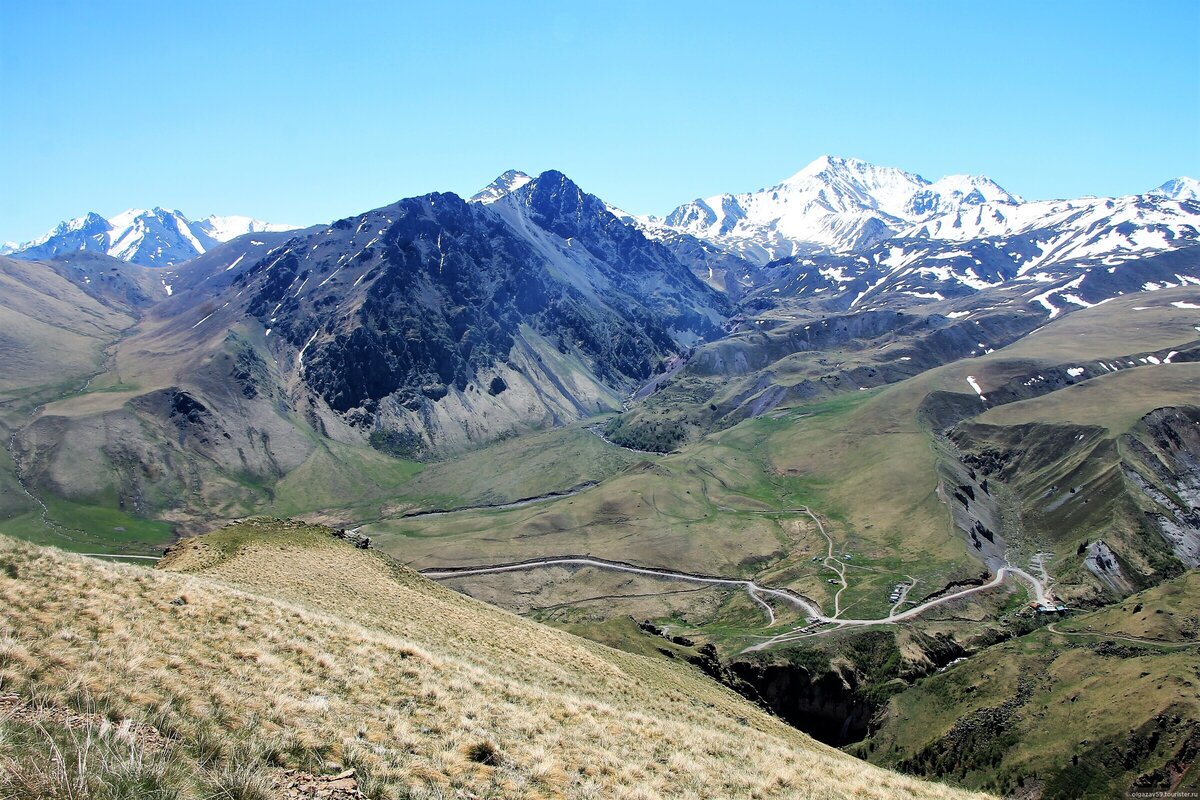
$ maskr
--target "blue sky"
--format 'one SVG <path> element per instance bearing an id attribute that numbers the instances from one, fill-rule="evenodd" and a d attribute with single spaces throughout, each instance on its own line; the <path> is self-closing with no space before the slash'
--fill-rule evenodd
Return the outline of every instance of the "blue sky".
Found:
<path id="1" fill-rule="evenodd" d="M 633 212 L 661 213 L 697 196 L 754 189 L 781 181 L 824 152 L 856 157 L 936 177 L 956 172 L 984 173 L 1026 198 L 1132 193 L 1181 174 L 1200 175 L 1200 2 L 952 2 L 706 3 L 401 3 L 39 2 L 0 0 L 0 175 L 0 240 L 32 238 L 66 217 L 163 204 L 193 217 L 232 212 L 299 224 L 326 221 L 434 189 L 470 194 L 505 169 L 561 169 L 589 191 Z"/>

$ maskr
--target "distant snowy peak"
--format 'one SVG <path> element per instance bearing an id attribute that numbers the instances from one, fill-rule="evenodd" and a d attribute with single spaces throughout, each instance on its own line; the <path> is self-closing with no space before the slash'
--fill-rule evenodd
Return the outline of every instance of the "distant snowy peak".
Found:
<path id="1" fill-rule="evenodd" d="M 823 155 L 778 186 L 755 194 L 761 195 L 770 191 L 772 195 L 786 193 L 792 195 L 791 199 L 799 197 L 833 212 L 849 212 L 865 210 L 877 210 L 896 217 L 904 214 L 913 196 L 928 186 L 929 182 L 917 175 L 895 168 L 877 166 L 861 160 Z"/>
<path id="2" fill-rule="evenodd" d="M 912 216 L 927 216 L 931 214 L 948 213 L 988 203 L 1007 205 L 1017 205 L 1023 202 L 1021 198 L 1008 192 L 994 181 L 984 176 L 958 175 L 951 175 L 929 184 L 926 188 L 916 193 L 910 202 L 909 210 Z"/>
<path id="3" fill-rule="evenodd" d="M 10 253 L 29 259 L 51 258 L 63 254 L 80 251 L 101 252 L 118 259 L 149 266 L 164 266 L 188 260 L 223 242 L 248 233 L 293 230 L 296 226 L 267 223 L 244 216 L 212 216 L 194 223 L 177 210 L 156 207 L 152 209 L 130 209 L 107 219 L 93 212 L 79 218 L 63 222 L 38 239 L 11 248 Z"/>
<path id="4" fill-rule="evenodd" d="M 469 201 L 484 204 L 494 203 L 504 197 L 529 183 L 533 178 L 524 172 L 509 169 L 502 174 L 480 191 L 471 197 Z"/>
<path id="5" fill-rule="evenodd" d="M 987 204 L 1016 205 L 1022 201 L 987 177 L 955 175 L 934 182 L 897 168 L 879 166 L 856 159 L 823 155 L 778 185 L 747 194 L 726 194 L 698 200 L 678 207 L 662 221 L 651 219 L 646 223 L 707 240 L 732 253 L 761 263 L 810 251 L 849 252 L 886 239 L 922 220 Z"/>
<path id="6" fill-rule="evenodd" d="M 268 223 L 250 217 L 237 215 L 221 216 L 212 215 L 193 224 L 193 228 L 201 231 L 218 242 L 225 242 L 248 233 L 271 232 L 283 232 L 297 229 L 297 226 L 285 224 Z"/>
<path id="7" fill-rule="evenodd" d="M 1179 201 L 1200 201 L 1200 181 L 1186 176 L 1182 176 L 1170 180 L 1146 194 L 1162 196 Z"/>

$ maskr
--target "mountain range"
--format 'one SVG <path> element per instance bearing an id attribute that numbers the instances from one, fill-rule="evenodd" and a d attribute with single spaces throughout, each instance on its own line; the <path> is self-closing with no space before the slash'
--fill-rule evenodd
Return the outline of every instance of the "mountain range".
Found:
<path id="1" fill-rule="evenodd" d="M 1195 211 L 1174 205 L 1200 201 L 1200 181 L 1186 177 L 1174 178 L 1143 194 L 1128 197 L 1026 202 L 986 176 L 950 175 L 933 182 L 917 174 L 854 159 L 824 155 L 779 184 L 755 192 L 719 195 L 682 204 L 664 217 L 632 215 L 606 203 L 609 212 L 678 250 L 700 250 L 709 264 L 727 254 L 757 267 L 780 259 L 817 254 L 830 255 L 854 253 L 887 240 L 903 244 L 912 238 L 946 243 L 1025 236 L 1054 229 L 1059 240 L 1046 234 L 1038 244 L 1048 245 L 1039 262 L 1100 253 L 1162 249 L 1196 236 Z M 178 211 L 156 207 L 150 210 L 130 209 L 107 220 L 94 212 L 65 222 L 33 241 L 0 245 L 0 255 L 39 259 L 81 250 L 101 252 L 125 261 L 152 266 L 177 264 L 245 233 L 292 231 L 298 226 L 269 223 L 243 216 L 212 216 L 193 222 Z M 534 179 L 520 170 L 508 170 L 469 200 L 488 206 Z M 1116 228 L 1143 229 L 1139 237 L 1128 238 Z M 1070 230 L 1069 242 L 1061 241 L 1063 228 Z M 1097 234 L 1084 241 L 1076 241 L 1085 233 Z"/>
<path id="2" fill-rule="evenodd" d="M 138 275 L 137 291 L 149 303 L 160 287 L 170 300 L 147 311 L 163 331 L 144 330 L 128 342 L 172 332 L 171 350 L 184 360 L 228 345 L 229 336 L 253 342 L 276 386 L 262 395 L 292 394 L 318 431 L 350 441 L 387 441 L 407 454 L 457 451 L 532 426 L 558 424 L 621 407 L 622 398 L 666 372 L 712 368 L 704 345 L 751 325 L 758 333 L 783 333 L 820 315 L 920 309 L 935 332 L 968 317 L 980 325 L 1004 315 L 996 336 L 942 351 L 941 360 L 981 351 L 1072 309 L 1085 308 L 1131 291 L 1200 283 L 1200 203 L 1188 198 L 1196 182 L 1182 177 L 1142 196 L 1027 202 L 983 177 L 953 176 L 933 182 L 902 170 L 826 155 L 770 190 L 694 201 L 661 219 L 635 217 L 588 193 L 556 170 L 535 177 L 511 169 L 467 201 L 447 192 L 426 195 L 302 231 L 242 218 L 211 218 L 194 223 L 173 211 L 128 212 L 110 221 L 93 215 L 66 223 L 12 256 L 44 260 L 94 294 L 114 273 L 84 254 L 162 267 L 158 282 Z M 742 400 L 760 414 L 792 389 L 766 382 Z M 178 375 L 178 381 L 197 381 L 204 370 Z"/>
<path id="3" fill-rule="evenodd" d="M 287 231 L 297 226 L 268 223 L 244 216 L 212 216 L 196 221 L 190 220 L 179 211 L 157 207 L 148 210 L 130 209 L 107 219 L 94 212 L 61 223 L 42 236 L 25 243 L 7 242 L 0 249 L 0 255 L 10 255 L 27 259 L 43 259 L 80 252 L 102 253 L 123 261 L 150 266 L 162 266 L 180 263 L 203 253 L 219 244 L 249 233 Z"/>

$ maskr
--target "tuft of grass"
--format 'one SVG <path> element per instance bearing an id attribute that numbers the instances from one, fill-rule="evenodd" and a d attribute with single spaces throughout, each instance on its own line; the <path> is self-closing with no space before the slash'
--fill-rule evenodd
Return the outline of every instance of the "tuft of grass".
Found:
<path id="1" fill-rule="evenodd" d="M 0 720 L 0 796 L 8 800 L 180 800 L 188 795 L 188 772 L 178 755 L 168 751 L 152 752 L 133 741 L 92 728 L 72 729 L 50 724 L 29 723 L 11 720 Z"/>
<path id="2" fill-rule="evenodd" d="M 215 800 L 274 800 L 273 783 L 265 773 L 264 766 L 260 763 L 236 759 L 215 769 L 206 782 L 207 795 Z"/>

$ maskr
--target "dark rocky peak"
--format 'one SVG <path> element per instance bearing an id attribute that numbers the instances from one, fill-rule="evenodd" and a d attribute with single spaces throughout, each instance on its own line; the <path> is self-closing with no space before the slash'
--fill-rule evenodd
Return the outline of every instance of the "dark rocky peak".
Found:
<path id="1" fill-rule="evenodd" d="M 673 272 L 682 265 L 656 242 L 650 240 L 637 228 L 621 220 L 603 200 L 586 192 L 560 171 L 548 170 L 513 192 L 506 200 L 493 206 L 503 214 L 515 212 L 543 230 L 555 235 L 573 246 L 581 246 L 600 262 L 619 271 L 667 270 Z"/>
<path id="2" fill-rule="evenodd" d="M 565 175 L 555 170 L 548 170 L 512 193 L 515 202 L 523 206 L 531 220 L 540 227 L 566 239 L 578 236 L 586 231 L 618 225 L 622 228 L 626 227 L 610 210 L 602 200 L 585 192 Z"/>

